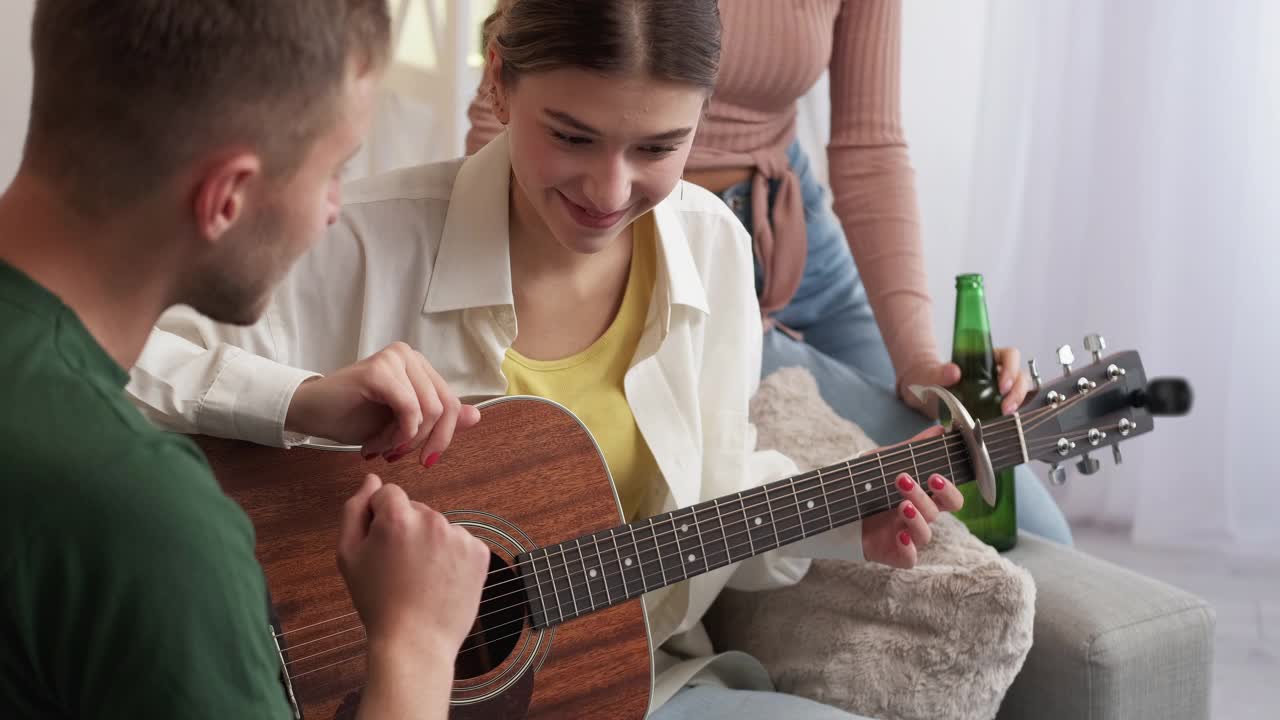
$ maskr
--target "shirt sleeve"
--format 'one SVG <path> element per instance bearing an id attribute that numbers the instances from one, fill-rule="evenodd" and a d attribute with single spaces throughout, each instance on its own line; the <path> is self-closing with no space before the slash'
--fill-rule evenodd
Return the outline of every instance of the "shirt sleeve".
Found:
<path id="1" fill-rule="evenodd" d="M 832 136 L 828 148 L 829 170 L 835 211 L 844 230 L 891 359 L 899 377 L 917 364 L 938 361 L 938 351 L 933 333 L 931 297 L 929 293 L 914 176 L 900 119 L 901 0 L 858 0 L 844 3 L 835 25 L 830 70 Z"/>

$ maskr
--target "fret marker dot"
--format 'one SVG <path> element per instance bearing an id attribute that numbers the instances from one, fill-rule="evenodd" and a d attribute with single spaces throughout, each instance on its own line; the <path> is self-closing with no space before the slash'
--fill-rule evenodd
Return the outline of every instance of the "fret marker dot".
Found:
<path id="1" fill-rule="evenodd" d="M 754 523 L 758 526 L 762 524 L 762 518 L 758 517 L 754 519 Z"/>
<path id="2" fill-rule="evenodd" d="M 597 575 L 597 572 L 594 568 L 589 571 L 589 576 L 594 579 Z"/>
<path id="3" fill-rule="evenodd" d="M 807 502 L 807 507 L 808 509 L 812 509 L 816 506 L 815 505 L 814 501 L 811 500 Z"/>
<path id="4" fill-rule="evenodd" d="M 872 484 L 869 482 L 865 484 L 864 489 L 864 490 L 869 491 L 872 489 Z"/>
<path id="5" fill-rule="evenodd" d="M 688 530 L 688 526 L 689 525 L 685 524 L 680 527 L 681 532 L 687 532 Z"/>
<path id="6" fill-rule="evenodd" d="M 688 561 L 692 562 L 696 560 L 696 556 L 694 554 L 690 554 L 688 557 Z"/>
<path id="7" fill-rule="evenodd" d="M 624 561 L 624 565 L 628 567 L 632 565 L 632 559 L 627 557 Z"/>

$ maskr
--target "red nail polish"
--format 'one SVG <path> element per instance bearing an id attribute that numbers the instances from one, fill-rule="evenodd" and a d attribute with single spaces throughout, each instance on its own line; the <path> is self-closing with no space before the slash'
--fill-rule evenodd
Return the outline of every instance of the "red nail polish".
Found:
<path id="1" fill-rule="evenodd" d="M 404 457 L 404 453 L 396 451 L 398 452 L 392 452 L 387 454 L 384 458 L 387 463 L 394 463 L 398 461 Z"/>
<path id="2" fill-rule="evenodd" d="M 904 506 L 903 511 L 904 516 L 908 519 L 913 519 L 917 516 L 917 512 L 913 505 L 908 504 Z"/>
<path id="3" fill-rule="evenodd" d="M 898 539 L 903 546 L 909 546 L 911 543 L 911 537 L 907 531 L 903 531 L 899 533 Z"/>
<path id="4" fill-rule="evenodd" d="M 427 456 L 423 463 L 423 467 L 429 468 L 436 464 L 441 457 L 441 453 L 437 452 L 433 452 Z"/>
<path id="5" fill-rule="evenodd" d="M 410 443 L 405 443 L 393 450 L 393 454 L 397 456 L 402 456 L 408 453 L 410 449 Z"/>
<path id="6" fill-rule="evenodd" d="M 378 453 L 366 452 L 362 454 L 362 458 L 367 461 L 372 459 L 376 457 Z"/>
<path id="7" fill-rule="evenodd" d="M 945 488 L 946 484 L 945 480 L 940 475 L 935 475 L 930 478 L 929 484 L 935 491 L 940 491 Z"/>
<path id="8" fill-rule="evenodd" d="M 897 482 L 897 486 L 901 492 L 909 492 L 914 489 L 915 484 L 907 475 L 903 474 L 898 477 Z"/>

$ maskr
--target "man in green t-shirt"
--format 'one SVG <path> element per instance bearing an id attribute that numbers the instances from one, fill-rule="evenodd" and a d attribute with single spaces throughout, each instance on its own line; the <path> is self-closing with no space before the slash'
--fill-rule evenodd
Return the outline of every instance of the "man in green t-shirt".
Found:
<path id="1" fill-rule="evenodd" d="M 122 391 L 153 325 L 165 309 L 180 302 L 223 322 L 254 322 L 274 284 L 337 214 L 339 173 L 369 124 L 373 93 L 387 61 L 389 22 L 384 0 L 38 0 L 33 25 L 34 86 L 30 123 L 20 170 L 0 204 L 0 718 L 291 718 L 281 679 L 281 664 L 268 629 L 267 594 L 247 516 L 220 490 L 194 443 L 150 427 Z M 369 679 L 359 712 L 362 717 L 445 717 L 456 652 L 475 615 L 489 555 L 482 542 L 370 475 L 342 517 L 339 561 L 369 636 Z M 403 397 L 422 394 L 409 377 L 379 387 L 371 378 L 344 376 L 347 392 L 369 406 L 353 413 L 387 420 L 415 438 L 430 431 L 420 407 L 404 411 Z"/>

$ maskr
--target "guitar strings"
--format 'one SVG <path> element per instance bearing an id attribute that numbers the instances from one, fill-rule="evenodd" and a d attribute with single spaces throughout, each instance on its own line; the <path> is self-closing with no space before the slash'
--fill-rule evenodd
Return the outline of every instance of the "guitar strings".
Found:
<path id="1" fill-rule="evenodd" d="M 477 651 L 482 648 L 504 640 L 524 634 L 524 623 L 526 619 L 522 617 L 519 621 L 521 629 L 515 632 L 506 634 L 469 647 L 463 647 L 459 654 Z M 316 668 L 292 675 L 293 680 L 343 664 L 363 659 L 366 656 L 362 653 Z M 298 662 L 359 644 L 368 638 L 364 638 L 311 655 L 299 660 L 286 663 L 288 665 Z M 517 621 L 508 621 L 487 630 L 470 634 L 466 638 L 468 640 L 503 627 L 507 627 Z M 1050 449 L 1056 444 L 1056 440 L 1052 441 L 1042 441 L 1044 445 L 1043 449 Z M 1087 433 L 1075 439 L 1083 439 L 1087 437 Z M 1114 428 L 1108 427 L 1108 431 Z"/>
<path id="2" fill-rule="evenodd" d="M 963 451 L 963 438 L 955 431 L 940 436 L 934 439 L 927 440 L 916 445 L 909 443 L 905 444 L 903 449 L 889 452 L 883 452 L 845 463 L 847 470 L 832 471 L 829 475 L 823 473 L 820 469 L 801 474 L 791 478 L 793 491 L 797 483 L 807 482 L 816 478 L 820 479 L 819 488 L 825 492 L 827 486 L 833 484 L 841 484 L 856 477 L 861 470 L 855 472 L 854 467 L 869 466 L 874 463 L 883 466 L 882 459 L 897 457 L 892 463 L 904 463 L 908 460 L 904 455 L 910 455 L 913 465 L 918 464 L 921 458 L 930 461 L 938 457 L 936 450 L 942 449 L 950 462 L 950 453 L 954 446 L 959 446 Z M 1028 413 L 1025 417 L 1034 420 L 1039 416 L 1046 416 L 1024 428 L 1024 432 L 1040 424 L 1079 399 L 1083 395 L 1075 395 L 1066 402 L 1060 403 L 1058 407 L 1046 406 Z M 1010 436 L 1017 440 L 1017 430 L 1016 423 L 1010 422 L 1012 416 L 1000 418 L 1007 427 L 993 427 L 990 436 L 992 446 L 1008 443 Z M 350 612 L 336 617 L 314 623 L 279 634 L 275 637 L 282 637 L 317 626 L 337 621 L 358 614 L 354 612 Z M 754 497 L 765 496 L 765 502 L 743 507 L 743 510 L 772 504 L 763 488 L 753 488 L 749 491 Z M 677 533 L 672 517 L 673 529 L 653 534 L 652 539 L 656 540 L 661 537 L 675 537 Z M 524 594 L 523 586 L 515 591 L 487 599 L 486 602 L 491 604 L 495 601 L 506 596 Z M 514 570 L 521 565 L 533 563 L 535 559 L 531 558 L 529 560 L 507 566 L 502 570 L 490 572 L 490 575 L 510 569 Z M 293 647 L 299 647 L 351 631 L 349 629 L 331 634 L 332 635 L 301 643 Z M 553 588 L 552 593 L 556 594 L 554 587 L 554 573 L 548 582 L 537 581 L 537 589 L 541 596 L 542 585 L 551 584 Z M 491 586 L 491 589 L 502 585 L 520 581 L 522 579 L 518 577 L 503 581 Z M 569 579 L 568 561 L 563 558 L 564 550 L 561 546 L 562 566 L 566 571 L 566 579 Z M 638 547 L 640 542 L 633 542 L 628 545 L 619 546 L 615 549 L 619 551 L 624 547 L 629 549 Z M 571 592 L 580 587 L 584 587 L 589 591 L 589 580 L 582 585 L 573 585 L 568 588 Z M 678 538 L 674 541 L 655 546 L 655 551 L 679 542 Z M 711 522 L 711 517 L 704 520 L 696 520 L 693 525 L 698 527 L 702 523 Z M 891 484 L 886 483 L 879 488 L 887 493 Z M 491 611 L 487 615 L 506 611 L 509 607 Z M 736 537 L 751 531 L 747 530 L 734 533 L 731 537 Z M 800 513 L 793 515 L 783 516 L 784 520 L 799 517 Z M 745 519 L 741 521 L 734 521 L 733 525 L 745 524 Z M 967 472 L 967 467 L 962 461 L 961 465 L 962 471 Z M 886 507 L 867 513 L 872 514 L 883 511 Z M 641 563 L 641 567 L 646 564 L 651 564 L 656 561 L 648 561 L 648 563 Z M 642 584 L 646 576 L 642 571 Z M 921 451 L 920 456 L 915 453 L 916 449 Z M 836 502 L 848 502 L 845 498 Z M 551 572 L 552 568 L 548 563 L 548 571 Z M 855 491 L 854 501 L 858 503 Z M 789 507 L 799 507 L 798 503 Z M 659 557 L 655 560 L 659 562 L 663 559 Z M 744 544 L 740 543 L 736 547 L 740 547 Z M 810 487 L 806 492 L 812 491 Z M 548 555 L 543 559 L 549 559 Z M 782 508 L 787 509 L 788 505 Z"/>
<path id="3" fill-rule="evenodd" d="M 814 479 L 819 479 L 819 487 L 825 493 L 825 486 L 832 483 L 842 483 L 853 478 L 856 472 L 851 470 L 856 464 L 852 462 L 845 465 L 850 471 L 835 471 L 831 473 L 830 479 L 819 470 L 801 474 L 791 479 L 793 495 L 797 494 L 796 484 L 810 481 Z M 926 449 L 933 450 L 940 444 L 945 453 L 949 456 L 953 447 L 947 446 L 963 445 L 963 439 L 953 432 L 941 436 L 935 441 L 921 443 L 919 447 L 922 451 Z M 1046 416 L 1028 427 L 1034 427 L 1042 423 L 1054 414 L 1060 412 L 1082 396 L 1076 395 L 1066 402 L 1060 403 L 1060 407 L 1047 406 L 1027 414 L 1027 418 L 1034 418 L 1038 415 Z M 886 494 L 884 499 L 890 502 L 886 505 L 880 507 L 880 500 L 876 501 L 876 508 L 864 513 L 868 515 L 875 514 L 891 507 L 894 503 L 888 492 L 891 484 L 883 484 L 880 489 Z M 279 634 L 277 637 L 281 637 L 313 627 L 342 619 L 357 614 L 353 612 L 327 620 L 315 623 Z M 648 585 L 647 579 L 648 575 L 644 570 L 645 565 L 651 565 L 655 563 L 661 565 L 663 559 L 660 555 L 653 560 L 640 562 L 638 567 L 641 571 L 641 583 L 646 589 Z M 802 515 L 804 511 L 799 511 L 798 494 L 796 497 L 797 503 L 782 506 L 784 510 L 794 508 L 798 510 L 796 514 L 783 516 L 782 520 L 789 520 L 793 518 L 800 518 L 800 528 L 803 536 L 804 530 Z M 559 601 L 559 594 L 555 589 L 555 575 L 551 572 L 551 580 L 546 583 L 537 580 L 537 587 L 540 597 L 542 597 L 542 586 L 549 583 L 552 587 L 552 593 L 557 597 L 557 609 L 561 611 L 562 619 L 564 614 Z M 293 646 L 293 649 L 344 634 L 351 631 L 356 627 L 363 627 L 354 625 L 354 627 L 343 630 Z M 1007 445 L 1007 440 L 999 441 L 994 439 L 1002 435 L 1008 436 L 1011 430 L 1016 431 L 1016 426 L 1012 428 L 1001 428 L 997 431 L 991 433 L 992 441 L 992 446 Z M 590 580 L 585 578 L 584 572 L 584 583 L 580 585 L 571 585 L 567 588 L 573 597 L 575 589 L 585 589 L 591 600 L 594 610 L 594 595 L 590 588 Z M 750 530 L 748 525 L 747 530 L 735 532 L 731 534 L 723 533 L 723 539 L 726 545 L 726 560 L 730 559 L 730 548 L 726 541 L 731 537 L 737 538 L 743 534 L 749 534 Z M 491 607 L 493 603 L 502 598 L 512 595 L 521 595 L 525 593 L 523 587 L 515 591 L 494 597 L 487 598 L 485 602 Z M 519 606 L 520 602 L 479 615 L 477 619 L 503 612 Z M 608 587 L 607 577 L 610 572 L 609 567 L 613 564 L 606 560 L 601 563 L 601 568 L 606 577 L 601 579 L 605 583 L 606 592 Z M 561 549 L 562 563 L 561 567 L 565 569 L 566 573 L 565 579 L 572 581 L 571 573 L 568 569 L 569 560 L 563 559 L 563 549 Z M 655 532 L 651 539 L 656 539 L 662 536 L 675 536 L 674 518 L 672 517 L 673 529 L 660 534 Z M 678 538 L 673 542 L 665 543 L 654 546 L 654 552 L 658 552 L 662 547 L 668 547 L 673 544 L 679 544 Z M 738 525 L 746 525 L 745 517 L 742 521 L 735 521 L 730 525 L 721 524 L 722 530 Z M 767 493 L 758 487 L 756 495 L 765 495 L 767 504 L 771 506 L 771 501 L 767 498 Z M 904 451 L 900 450 L 885 454 L 890 457 L 902 455 Z M 837 503 L 847 502 L 850 498 L 844 498 L 829 504 L 828 510 Z M 933 460 L 938 456 L 931 452 L 925 456 L 926 461 Z M 781 540 L 777 533 L 776 513 L 774 519 L 775 538 Z M 598 540 L 593 540 L 597 549 L 597 557 L 604 557 L 600 554 Z M 913 464 L 917 464 L 921 457 L 911 453 L 913 457 Z M 695 526 L 705 522 L 710 522 L 710 518 L 703 520 L 695 520 Z M 859 508 L 858 513 L 862 504 L 858 502 L 856 491 L 853 499 Z M 491 587 L 509 583 L 520 579 L 516 578 L 498 584 Z M 615 537 L 615 554 L 621 550 L 621 546 L 617 546 Z M 633 542 L 628 548 L 638 547 L 639 542 Z M 301 661 L 315 656 L 312 655 L 297 659 Z M 794 540 L 790 539 L 786 542 L 780 542 L 780 545 L 788 544 Z M 546 607 L 544 597 L 544 608 L 549 616 L 549 607 Z M 625 574 L 623 577 L 624 592 L 626 592 Z M 745 544 L 739 543 L 733 548 L 741 548 Z M 967 472 L 968 468 L 962 462 L 961 467 Z M 867 460 L 874 459 L 879 460 L 878 456 L 872 456 Z M 831 527 L 841 524 L 833 521 Z M 615 569 L 621 570 L 622 565 L 618 564 Z M 805 492 L 811 492 L 813 488 L 806 488 Z M 762 503 L 756 503 L 753 507 L 759 507 Z M 859 465 L 870 465 L 867 463 L 855 463 Z M 1018 452 L 1012 459 L 1020 457 Z M 1050 447 L 1057 441 L 1050 441 Z M 753 544 L 748 537 L 748 545 Z M 705 546 L 700 542 L 700 546 L 705 550 Z M 548 564 L 548 570 L 550 573 L 552 568 Z M 912 448 L 908 447 L 906 451 L 911 452 Z M 575 612 L 578 611 L 575 601 Z M 832 513 L 828 512 L 829 516 L 833 517 Z M 949 462 L 953 458 L 947 457 Z M 846 519 L 840 522 L 847 522 Z"/>
<path id="4" fill-rule="evenodd" d="M 330 653 L 360 642 L 363 640 L 357 640 L 350 643 L 335 647 L 310 655 L 292 661 L 290 664 L 300 662 L 321 655 Z M 522 615 L 521 619 L 509 621 L 487 629 L 481 632 L 473 633 L 466 638 L 471 639 L 485 633 L 490 633 L 500 628 L 509 626 L 514 623 L 524 624 L 525 619 Z M 508 634 L 470 648 L 465 648 L 462 652 L 467 652 L 501 640 L 507 638 L 512 637 L 516 634 Z M 888 504 L 881 504 L 877 510 L 873 510 L 870 514 L 876 513 L 892 507 L 892 503 Z M 519 606 L 519 604 L 514 604 L 503 608 L 503 611 L 513 609 Z M 739 543 L 731 548 L 742 548 L 747 546 L 747 543 Z M 342 632 L 349 632 L 362 626 L 355 626 Z M 1045 448 L 1048 449 L 1054 445 L 1050 442 L 1045 444 Z M 325 637 L 332 637 L 343 633 L 339 632 Z M 842 518 L 841 522 L 847 521 L 849 518 Z M 1012 458 L 1018 457 L 1020 455 L 1013 455 Z M 496 613 L 492 612 L 486 615 L 491 615 Z M 490 598 L 491 601 L 497 598 Z M 481 615 L 478 619 L 485 616 Z M 851 517 L 856 517 L 856 514 Z M 735 535 L 740 535 L 740 532 Z M 649 561 L 650 564 L 654 561 Z"/>
<path id="5" fill-rule="evenodd" d="M 933 458 L 933 453 L 942 444 L 944 450 L 949 450 L 946 446 L 957 441 L 963 445 L 963 439 L 958 432 L 953 431 L 935 438 L 919 441 L 918 445 L 906 444 L 902 449 L 879 453 L 851 460 L 846 464 L 851 472 L 861 472 L 861 470 L 854 471 L 854 468 L 868 467 L 881 464 L 881 460 L 889 460 L 891 464 L 904 462 L 917 451 L 930 454 Z M 317 626 L 355 615 L 354 611 L 339 616 L 290 630 L 275 636 L 279 638 Z M 1012 415 L 1000 419 L 1010 427 L 1000 427 L 989 434 L 992 440 L 1016 432 L 1016 425 L 1008 422 Z M 524 565 L 534 563 L 535 559 L 530 559 L 509 565 L 500 570 L 489 572 L 493 575 L 509 569 L 514 570 Z M 802 482 L 820 474 L 821 469 L 800 474 L 791 479 L 796 482 Z M 1055 409 L 1051 406 L 1045 406 L 1027 414 L 1024 419 L 1034 418 L 1038 415 Z M 752 488 L 742 493 L 755 493 L 761 488 Z M 503 581 L 495 586 L 512 582 L 517 579 Z M 842 481 L 849 478 L 843 477 L 835 480 Z M 668 530 L 665 534 L 675 534 Z M 759 503 L 750 507 L 759 507 Z"/>

